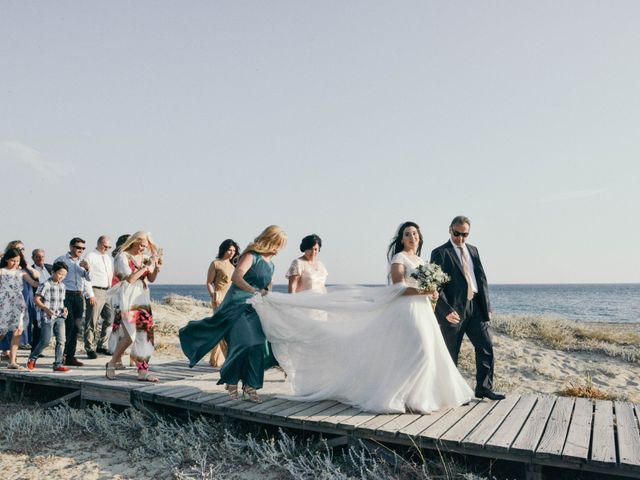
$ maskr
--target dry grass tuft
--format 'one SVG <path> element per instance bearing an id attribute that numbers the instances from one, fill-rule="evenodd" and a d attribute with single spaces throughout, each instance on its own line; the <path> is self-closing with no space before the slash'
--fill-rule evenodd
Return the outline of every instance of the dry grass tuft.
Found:
<path id="1" fill-rule="evenodd" d="M 557 393 L 562 396 L 577 397 L 604 400 L 616 400 L 621 398 L 618 395 L 606 392 L 594 385 L 590 374 L 587 375 L 584 381 L 576 380 L 568 383 L 568 385 Z"/>
<path id="2" fill-rule="evenodd" d="M 172 294 L 165 296 L 161 303 L 163 305 L 167 306 L 172 307 L 176 310 L 183 312 L 190 312 L 194 306 L 205 307 L 211 307 L 210 303 L 198 300 L 192 297 L 188 296 L 183 296 L 175 294 Z"/>
<path id="3" fill-rule="evenodd" d="M 180 357 L 184 356 L 184 355 L 179 345 L 174 343 L 166 343 L 161 341 L 156 343 L 154 346 L 155 352 L 160 355 L 174 357 Z"/>
<path id="4" fill-rule="evenodd" d="M 179 327 L 173 324 L 166 322 L 157 322 L 154 327 L 154 333 L 158 335 L 176 337 L 178 333 Z"/>
<path id="5" fill-rule="evenodd" d="M 544 316 L 524 315 L 496 315 L 491 322 L 493 329 L 517 339 L 529 339 L 548 347 L 565 351 L 597 353 L 624 360 L 631 363 L 640 363 L 640 335 L 629 332 L 622 332 L 603 325 L 587 325 L 578 322 Z"/>

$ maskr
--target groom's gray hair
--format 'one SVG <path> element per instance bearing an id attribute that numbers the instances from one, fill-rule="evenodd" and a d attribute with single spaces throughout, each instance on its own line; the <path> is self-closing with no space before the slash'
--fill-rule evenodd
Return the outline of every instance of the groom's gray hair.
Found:
<path id="1" fill-rule="evenodd" d="M 461 215 L 454 217 L 452 221 L 451 222 L 450 227 L 451 227 L 455 225 L 461 225 L 466 224 L 470 226 L 471 224 L 470 220 L 468 217 Z"/>

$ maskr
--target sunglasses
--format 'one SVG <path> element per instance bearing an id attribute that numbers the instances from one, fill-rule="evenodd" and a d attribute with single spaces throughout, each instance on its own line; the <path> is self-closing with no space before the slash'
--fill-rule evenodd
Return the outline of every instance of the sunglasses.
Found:
<path id="1" fill-rule="evenodd" d="M 463 236 L 461 237 L 465 238 L 469 236 L 469 232 L 463 233 L 464 232 L 459 232 L 455 230 L 452 230 L 452 232 L 453 236 L 458 237 Z"/>
<path id="2" fill-rule="evenodd" d="M 82 246 L 78 246 L 74 245 L 73 247 L 78 250 L 85 250 L 86 247 Z"/>

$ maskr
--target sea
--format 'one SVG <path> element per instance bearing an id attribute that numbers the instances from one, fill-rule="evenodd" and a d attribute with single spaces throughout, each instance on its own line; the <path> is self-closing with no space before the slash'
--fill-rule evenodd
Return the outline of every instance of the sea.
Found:
<path id="1" fill-rule="evenodd" d="M 498 284 L 489 286 L 493 314 L 541 315 L 572 320 L 590 322 L 605 322 L 640 323 L 640 284 Z M 160 301 L 167 295 L 174 294 L 191 297 L 208 302 L 210 298 L 205 285 L 154 285 L 150 287 L 153 300 Z M 287 285 L 274 285 L 274 291 L 287 292 Z"/>

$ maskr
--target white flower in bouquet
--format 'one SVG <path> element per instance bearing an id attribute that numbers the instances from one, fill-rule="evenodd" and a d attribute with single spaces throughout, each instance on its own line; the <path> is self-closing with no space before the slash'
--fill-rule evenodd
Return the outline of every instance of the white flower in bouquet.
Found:
<path id="1" fill-rule="evenodd" d="M 419 285 L 419 289 L 425 291 L 438 291 L 442 286 L 442 285 L 450 280 L 450 276 L 444 272 L 442 270 L 440 266 L 434 263 L 427 262 L 423 265 L 419 265 L 416 269 L 416 271 L 411 274 L 411 277 L 417 280 Z"/>

